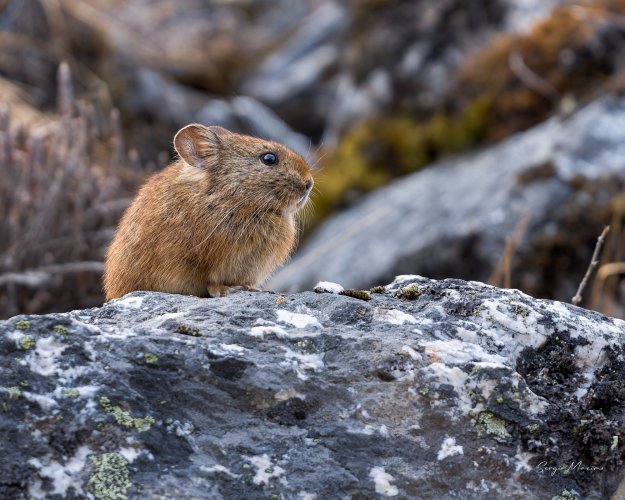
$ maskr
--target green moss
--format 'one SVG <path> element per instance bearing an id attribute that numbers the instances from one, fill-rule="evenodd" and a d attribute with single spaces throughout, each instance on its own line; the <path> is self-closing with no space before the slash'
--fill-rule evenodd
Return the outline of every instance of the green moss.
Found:
<path id="1" fill-rule="evenodd" d="M 506 439 L 511 437 L 506 428 L 506 421 L 487 411 L 484 411 L 479 414 L 477 418 L 476 427 L 480 435 L 487 434 L 492 435 L 501 439 Z"/>
<path id="2" fill-rule="evenodd" d="M 69 332 L 68 328 L 62 325 L 56 325 L 55 327 L 54 325 L 54 330 L 55 334 L 60 335 L 67 335 Z"/>
<path id="3" fill-rule="evenodd" d="M 106 500 L 123 500 L 128 499 L 127 490 L 133 486 L 129 479 L 128 462 L 123 456 L 118 453 L 106 453 L 99 457 L 91 457 L 91 461 L 95 469 L 95 473 L 88 479 L 87 488 L 97 499 Z"/>
<path id="4" fill-rule="evenodd" d="M 165 421 L 166 424 L 169 425 L 173 423 L 173 419 L 171 418 L 167 418 Z"/>
<path id="5" fill-rule="evenodd" d="M 62 392 L 63 394 L 73 398 L 78 398 L 80 394 L 78 390 L 74 389 L 63 389 Z"/>
<path id="6" fill-rule="evenodd" d="M 400 115 L 372 118 L 356 124 L 343 136 L 336 149 L 329 155 L 324 167 L 324 173 L 318 184 L 323 196 L 315 200 L 315 210 L 311 225 L 335 209 L 350 203 L 357 194 L 368 192 L 388 183 L 392 179 L 418 170 L 445 154 L 454 153 L 469 148 L 483 137 L 490 120 L 490 99 L 484 95 L 469 103 L 458 112 L 442 113 L 424 119 Z"/>
<path id="7" fill-rule="evenodd" d="M 25 320 L 20 320 L 16 322 L 15 327 L 16 329 L 21 330 L 26 330 L 30 329 L 31 325 L 31 324 L 29 321 Z"/>
<path id="8" fill-rule="evenodd" d="M 10 399 L 17 399 L 21 396 L 22 392 L 21 391 L 18 387 L 10 387 L 6 389 L 6 390 Z"/>
<path id="9" fill-rule="evenodd" d="M 347 289 L 340 292 L 340 295 L 342 295 L 362 300 L 367 301 L 371 300 L 371 295 L 369 291 L 363 290 L 349 289 Z"/>
<path id="10" fill-rule="evenodd" d="M 31 336 L 25 336 L 19 340 L 19 343 L 22 348 L 26 350 L 35 347 L 36 343 L 35 339 Z"/>
<path id="11" fill-rule="evenodd" d="M 176 329 L 175 332 L 180 334 L 192 336 L 196 337 L 200 337 L 201 335 L 199 329 L 183 324 L 179 324 Z"/>
<path id="12" fill-rule="evenodd" d="M 415 285 L 407 287 L 400 290 L 395 293 L 395 297 L 398 298 L 408 300 L 417 300 L 424 293 L 424 289 Z"/>
<path id="13" fill-rule="evenodd" d="M 150 416 L 142 417 L 132 417 L 130 413 L 122 409 L 121 407 L 112 405 L 108 397 L 102 396 L 99 401 L 100 405 L 115 418 L 116 422 L 120 425 L 127 428 L 133 428 L 140 432 L 147 432 L 155 422 L 154 418 Z"/>
<path id="14" fill-rule="evenodd" d="M 382 294 L 385 293 L 386 289 L 384 286 L 376 286 L 370 289 L 371 294 L 372 293 Z"/>
<path id="15" fill-rule="evenodd" d="M 145 362 L 149 364 L 154 364 L 158 361 L 158 357 L 155 355 L 151 353 L 145 353 L 144 358 Z"/>

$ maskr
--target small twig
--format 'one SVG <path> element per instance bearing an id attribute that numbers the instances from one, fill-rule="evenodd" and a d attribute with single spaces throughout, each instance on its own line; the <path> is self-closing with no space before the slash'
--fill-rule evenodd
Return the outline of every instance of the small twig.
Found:
<path id="1" fill-rule="evenodd" d="M 546 98 L 554 101 L 559 98 L 559 93 L 553 85 L 533 71 L 528 67 L 520 54 L 516 52 L 512 52 L 509 57 L 509 66 L 511 70 L 524 85 Z"/>
<path id="2" fill-rule="evenodd" d="M 610 229 L 610 226 L 605 226 L 601 234 L 598 238 L 589 266 L 581 282 L 575 295 L 571 300 L 574 305 L 579 305 L 582 300 L 582 294 L 593 272 L 598 265 L 601 252 L 605 239 Z"/>

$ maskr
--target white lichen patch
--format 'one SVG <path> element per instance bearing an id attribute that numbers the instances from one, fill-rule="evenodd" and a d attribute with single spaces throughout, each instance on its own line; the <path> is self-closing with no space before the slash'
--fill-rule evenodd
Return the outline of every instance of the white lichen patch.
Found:
<path id="1" fill-rule="evenodd" d="M 141 449 L 134 447 L 121 447 L 117 452 L 126 459 L 130 463 L 134 462 L 142 453 Z"/>
<path id="2" fill-rule="evenodd" d="M 58 340 L 54 337 L 48 337 L 37 339 L 35 349 L 27 355 L 26 360 L 31 371 L 44 376 L 49 376 L 55 373 L 58 369 L 56 362 L 63 352 L 68 346 Z"/>
<path id="3" fill-rule="evenodd" d="M 405 345 L 402 346 L 402 351 L 406 353 L 410 356 L 410 358 L 416 361 L 422 361 L 422 355 L 414 350 L 412 347 Z"/>
<path id="4" fill-rule="evenodd" d="M 504 365 L 508 362 L 506 358 L 496 354 L 491 354 L 485 351 L 480 345 L 455 339 L 449 340 L 437 340 L 426 342 L 421 342 L 420 345 L 424 347 L 426 355 L 433 361 L 441 361 L 450 365 L 463 364 L 469 362 L 489 362 Z"/>
<path id="5" fill-rule="evenodd" d="M 461 340 L 465 342 L 478 343 L 478 335 L 476 331 L 472 331 L 461 327 L 457 327 L 456 336 Z"/>
<path id="6" fill-rule="evenodd" d="M 399 492 L 398 488 L 391 483 L 395 481 L 395 479 L 392 475 L 387 473 L 383 467 L 375 466 L 369 472 L 369 476 L 374 482 L 375 488 L 375 492 L 381 495 L 390 497 L 397 496 Z"/>
<path id="7" fill-rule="evenodd" d="M 530 464 L 530 460 L 538 455 L 531 453 L 527 452 L 523 452 L 519 449 L 517 449 L 517 452 L 514 458 L 516 460 L 515 467 L 515 473 L 524 472 L 530 472 L 534 469 Z"/>
<path id="8" fill-rule="evenodd" d="M 368 436 L 373 435 L 377 433 L 377 429 L 372 425 L 367 424 L 361 427 L 350 426 L 346 428 L 346 432 L 350 434 L 359 434 Z"/>
<path id="9" fill-rule="evenodd" d="M 279 478 L 281 476 L 285 473 L 284 469 L 272 463 L 271 460 L 267 454 L 250 457 L 246 457 L 257 470 L 253 479 L 254 484 L 261 485 L 267 485 L 271 479 Z"/>
<path id="10" fill-rule="evenodd" d="M 192 423 L 188 421 L 184 422 L 180 422 L 179 420 L 174 420 L 167 428 L 168 432 L 174 431 L 177 436 L 182 437 L 187 437 L 191 435 L 195 431 L 195 427 Z"/>
<path id="11" fill-rule="evenodd" d="M 483 333 L 487 334 L 501 346 L 513 347 L 511 362 L 515 362 L 516 356 L 525 347 L 537 347 L 545 341 L 549 334 L 540 322 L 543 315 L 518 303 L 510 303 L 506 306 L 500 301 L 484 300 L 477 315 L 487 320 Z M 517 334 L 512 339 L 511 334 Z"/>
<path id="12" fill-rule="evenodd" d="M 546 302 L 548 311 L 552 313 L 554 318 L 557 318 L 556 331 L 566 331 L 572 334 L 573 339 L 580 335 L 586 337 L 589 331 L 592 331 L 595 335 L 604 334 L 617 337 L 622 337 L 625 333 L 625 321 L 611 318 L 601 322 L 601 329 L 598 330 L 597 322 L 588 317 L 573 313 L 572 309 L 560 302 Z"/>
<path id="13" fill-rule="evenodd" d="M 304 400 L 306 397 L 305 395 L 298 392 L 293 388 L 285 389 L 280 390 L 275 393 L 274 398 L 278 401 L 285 401 L 290 399 L 297 398 Z"/>
<path id="14" fill-rule="evenodd" d="M 300 500 L 317 500 L 318 496 L 314 493 L 310 493 L 304 490 L 302 490 L 298 492 L 297 499 Z"/>
<path id="15" fill-rule="evenodd" d="M 113 302 L 116 306 L 125 308 L 130 309 L 138 309 L 143 305 L 144 297 L 136 296 L 125 296 L 114 300 Z"/>
<path id="16" fill-rule="evenodd" d="M 339 294 L 344 291 L 344 287 L 339 284 L 331 282 L 324 281 L 320 281 L 315 286 L 313 290 L 317 293 L 326 293 Z"/>
<path id="17" fill-rule="evenodd" d="M 37 394 L 30 392 L 26 391 L 22 391 L 22 396 L 29 401 L 37 403 L 41 408 L 43 410 L 47 412 L 58 406 L 57 401 L 52 397 L 48 395 Z"/>
<path id="18" fill-rule="evenodd" d="M 165 313 L 151 318 L 143 323 L 144 326 L 149 327 L 158 328 L 163 327 L 165 323 L 171 320 L 175 320 L 185 316 L 185 313 L 181 312 L 173 312 L 169 313 Z"/>
<path id="19" fill-rule="evenodd" d="M 372 435 L 377 434 L 383 437 L 389 437 L 389 432 L 387 426 L 383 424 L 378 425 L 366 424 L 363 426 L 359 425 L 355 426 L 351 425 L 347 427 L 346 432 L 353 434 Z M 360 412 L 365 419 L 370 419 L 371 417 L 368 412 L 364 410 L 360 410 Z M 348 413 L 343 414 L 343 418 L 348 418 Z"/>
<path id="20" fill-rule="evenodd" d="M 220 343 L 219 345 L 219 349 L 224 352 L 231 353 L 240 354 L 244 353 L 247 349 L 243 347 L 236 344 L 230 344 Z"/>
<path id="21" fill-rule="evenodd" d="M 281 309 L 276 310 L 277 319 L 279 322 L 288 324 L 293 326 L 297 328 L 303 329 L 308 327 L 317 328 L 323 328 L 319 321 L 314 316 L 307 314 L 300 313 L 296 313 Z"/>
<path id="22" fill-rule="evenodd" d="M 84 445 L 78 448 L 74 455 L 63 463 L 51 460 L 47 458 L 32 458 L 27 462 L 34 467 L 39 477 L 50 480 L 52 491 L 44 491 L 42 488 L 42 483 L 41 479 L 37 479 L 29 485 L 29 495 L 33 498 L 46 498 L 51 495 L 58 495 L 65 496 L 70 488 L 74 488 L 74 493 L 79 496 L 83 495 L 81 474 L 87 462 L 87 456 L 93 453 L 91 449 Z"/>
<path id="23" fill-rule="evenodd" d="M 442 363 L 431 363 L 425 370 L 426 377 L 434 379 L 434 383 L 435 387 L 445 384 L 451 385 L 458 396 L 457 406 L 461 413 L 468 414 L 473 408 L 473 402 L 465 387 L 468 381 L 468 375 L 458 367 L 449 367 Z"/>
<path id="24" fill-rule="evenodd" d="M 586 376 L 594 380 L 594 372 L 598 366 L 602 366 L 606 358 L 606 347 L 615 343 L 622 344 L 619 336 L 607 339 L 600 335 L 588 335 L 588 332 L 594 330 L 587 330 L 584 338 L 590 342 L 585 345 L 580 345 L 576 346 L 575 351 L 576 356 L 575 363 L 578 368 L 583 369 L 587 367 Z M 580 336 L 575 334 L 571 336 L 574 338 Z"/>
<path id="25" fill-rule="evenodd" d="M 203 472 L 211 474 L 218 473 L 225 474 L 235 479 L 240 477 L 240 475 L 235 473 L 231 472 L 229 468 L 219 464 L 216 464 L 210 467 L 206 466 L 201 466 L 200 468 Z"/>
<path id="26" fill-rule="evenodd" d="M 437 460 L 441 461 L 446 458 L 457 455 L 463 455 L 463 446 L 457 445 L 455 438 L 451 437 L 446 437 L 441 445 L 437 455 Z"/>
<path id="27" fill-rule="evenodd" d="M 415 317 L 409 314 L 404 312 L 397 309 L 389 309 L 375 308 L 373 317 L 374 321 L 385 322 L 395 325 L 402 325 L 406 323 L 417 324 L 417 321 Z"/>
<path id="28" fill-rule="evenodd" d="M 296 373 L 299 379 L 307 381 L 308 377 L 305 372 L 309 371 L 320 372 L 324 367 L 323 359 L 321 354 L 296 352 L 286 347 L 282 347 L 283 350 L 284 348 L 286 361 L 282 363 L 291 366 Z"/>
<path id="29" fill-rule="evenodd" d="M 471 376 L 457 366 L 449 366 L 440 362 L 435 362 L 424 368 L 423 372 L 426 379 L 430 379 L 435 390 L 444 385 L 452 386 L 456 396 L 453 406 L 461 415 L 473 414 L 485 410 L 483 402 L 489 399 L 504 377 L 510 382 L 510 390 L 506 393 L 505 397 L 518 402 L 520 406 L 533 414 L 543 413 L 549 404 L 542 397 L 538 396 L 525 386 L 521 391 L 520 387 L 524 386 L 522 377 L 512 369 L 502 364 L 490 362 L 472 362 L 470 366 Z M 494 369 L 503 371 L 490 377 L 478 377 L 477 374 L 482 370 L 492 370 Z M 434 406 L 441 405 L 444 401 L 433 401 Z M 457 418 L 456 411 L 452 411 L 452 418 Z M 448 400 L 446 404 L 452 404 Z"/>
<path id="30" fill-rule="evenodd" d="M 262 338 L 266 335 L 270 334 L 274 334 L 280 338 L 287 336 L 287 332 L 281 327 L 276 325 L 261 325 L 252 327 L 248 334 L 255 337 Z"/>

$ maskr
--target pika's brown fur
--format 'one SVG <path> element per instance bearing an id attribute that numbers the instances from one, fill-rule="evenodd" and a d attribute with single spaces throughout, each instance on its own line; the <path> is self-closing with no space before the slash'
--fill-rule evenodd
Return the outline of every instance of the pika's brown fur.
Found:
<path id="1" fill-rule="evenodd" d="M 202 296 L 224 295 L 232 286 L 255 287 L 289 256 L 296 241 L 295 213 L 304 205 L 314 181 L 307 163 L 291 150 L 275 142 L 233 133 L 221 128 L 192 124 L 179 131 L 173 142 L 180 159 L 147 180 L 121 219 L 114 239 L 107 253 L 104 276 L 104 287 L 107 301 L 132 291 L 147 290 Z M 273 154 L 277 161 L 272 166 L 270 157 L 267 153 Z"/>

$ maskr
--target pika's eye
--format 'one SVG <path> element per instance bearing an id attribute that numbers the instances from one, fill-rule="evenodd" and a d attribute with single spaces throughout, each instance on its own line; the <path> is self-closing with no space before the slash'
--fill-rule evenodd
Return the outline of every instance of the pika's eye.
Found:
<path id="1" fill-rule="evenodd" d="M 274 153 L 268 152 L 267 153 L 263 153 L 260 157 L 261 161 L 266 165 L 274 165 L 276 164 L 278 160 L 277 156 Z"/>

